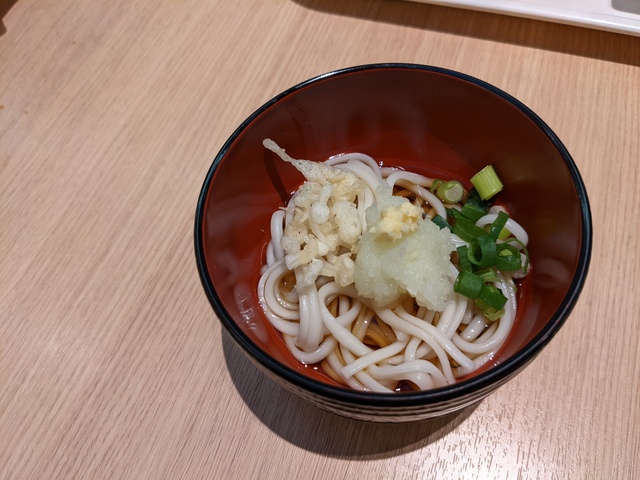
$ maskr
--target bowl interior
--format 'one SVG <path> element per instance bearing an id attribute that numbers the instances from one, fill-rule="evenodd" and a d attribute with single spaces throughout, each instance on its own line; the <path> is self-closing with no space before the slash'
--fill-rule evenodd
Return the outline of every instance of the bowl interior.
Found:
<path id="1" fill-rule="evenodd" d="M 200 206 L 201 222 L 200 241 L 206 272 L 215 297 L 212 301 L 223 323 L 230 322 L 234 336 L 296 371 L 333 385 L 329 378 L 296 362 L 260 310 L 256 288 L 268 238 L 270 216 L 302 182 L 301 174 L 261 146 L 263 138 L 272 138 L 293 157 L 321 161 L 340 152 L 361 151 L 384 163 L 415 171 L 465 180 L 488 164 L 493 164 L 505 186 L 499 198 L 530 236 L 529 247 L 533 268 L 520 295 L 519 316 L 510 338 L 489 367 L 508 361 L 534 338 L 553 334 L 572 306 L 567 299 L 582 282 L 575 279 L 577 271 L 584 267 L 585 201 L 574 182 L 581 182 L 569 156 L 551 131 L 528 109 L 493 87 L 454 73 L 434 68 L 388 67 L 353 69 L 315 79 L 289 90 L 262 107 L 238 129 L 219 153 L 205 184 Z"/>

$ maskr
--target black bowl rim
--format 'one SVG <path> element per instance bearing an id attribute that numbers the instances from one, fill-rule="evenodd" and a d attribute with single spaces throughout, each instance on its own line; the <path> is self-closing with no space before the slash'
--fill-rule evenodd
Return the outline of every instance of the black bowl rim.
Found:
<path id="1" fill-rule="evenodd" d="M 574 307 L 583 288 L 590 264 L 592 245 L 592 227 L 590 206 L 585 186 L 577 167 L 570 154 L 557 136 L 545 122 L 527 106 L 506 92 L 482 80 L 460 72 L 436 66 L 406 63 L 376 63 L 348 67 L 321 74 L 297 84 L 269 100 L 249 116 L 231 135 L 217 154 L 205 178 L 197 204 L 194 233 L 196 262 L 203 287 L 215 313 L 234 340 L 252 359 L 285 381 L 316 395 L 339 402 L 379 407 L 410 406 L 436 404 L 485 390 L 527 365 L 550 341 L 567 319 Z M 556 312 L 538 335 L 507 360 L 469 379 L 441 388 L 415 392 L 393 393 L 362 392 L 334 386 L 317 381 L 286 366 L 267 354 L 250 339 L 234 322 L 217 295 L 207 269 L 204 253 L 203 236 L 204 208 L 213 176 L 230 147 L 244 130 L 260 115 L 276 103 L 295 92 L 325 79 L 359 72 L 383 69 L 417 70 L 445 75 L 469 82 L 498 96 L 520 110 L 535 123 L 557 148 L 569 171 L 580 203 L 583 227 L 578 265 L 568 291 Z"/>

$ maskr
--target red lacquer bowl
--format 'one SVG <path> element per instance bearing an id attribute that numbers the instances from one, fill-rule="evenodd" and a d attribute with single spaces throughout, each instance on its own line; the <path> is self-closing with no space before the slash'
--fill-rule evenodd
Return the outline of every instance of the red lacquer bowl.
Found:
<path id="1" fill-rule="evenodd" d="M 587 194 L 576 165 L 554 132 L 532 111 L 516 99 L 490 84 L 457 72 L 434 67 L 408 64 L 380 64 L 354 67 L 324 74 L 292 87 L 263 105 L 237 128 L 218 153 L 206 177 L 198 203 L 195 224 L 195 253 L 201 280 L 214 311 L 237 345 L 269 376 L 299 396 L 324 409 L 353 418 L 383 422 L 415 421 L 454 412 L 482 399 L 522 370 L 549 342 L 568 317 L 580 294 L 589 266 L 592 238 L 591 219 Z M 359 392 L 340 387 L 323 374 L 297 363 L 262 313 L 256 291 L 272 212 L 286 201 L 303 179 L 291 166 L 278 161 L 261 145 L 264 138 L 272 138 L 293 157 L 321 161 L 337 153 L 361 151 L 385 163 L 420 172 L 468 178 L 488 164 L 494 165 L 505 185 L 499 199 L 529 234 L 529 249 L 534 267 L 522 291 L 517 322 L 508 341 L 489 366 L 454 385 L 428 391 L 391 394 Z"/>

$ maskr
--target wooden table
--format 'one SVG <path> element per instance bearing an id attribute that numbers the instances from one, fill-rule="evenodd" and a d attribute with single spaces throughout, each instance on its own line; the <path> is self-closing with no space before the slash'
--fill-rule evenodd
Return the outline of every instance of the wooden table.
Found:
<path id="1" fill-rule="evenodd" d="M 0 47 L 0 469 L 1 479 L 258 479 L 556 478 L 561 479 L 640 478 L 640 289 L 640 38 L 535 21 L 394 0 L 92 0 L 0 0 L 3 26 Z M 545 351 L 519 376 L 478 405 L 451 417 L 410 425 L 372 425 L 336 417 L 307 405 L 262 376 L 244 357 L 218 323 L 201 288 L 193 255 L 193 222 L 198 191 L 214 156 L 237 125 L 262 103 L 297 82 L 340 67 L 375 62 L 414 62 L 451 68 L 486 80 L 516 96 L 546 120 L 570 150 L 587 184 L 593 213 L 594 247 L 589 278 L 573 314 Z"/>

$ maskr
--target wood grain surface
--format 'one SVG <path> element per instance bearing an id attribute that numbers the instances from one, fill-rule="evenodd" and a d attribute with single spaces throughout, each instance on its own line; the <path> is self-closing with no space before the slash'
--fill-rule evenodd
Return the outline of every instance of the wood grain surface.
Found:
<path id="1" fill-rule="evenodd" d="M 640 38 L 554 24 L 395 0 L 91 0 L 0 0 L 0 321 L 0 479 L 430 479 L 434 478 L 567 479 L 640 478 L 640 289 Z M 455 69 L 493 83 L 527 104 L 555 130 L 572 154 L 584 178 L 592 205 L 594 244 L 590 275 L 577 305 L 561 332 L 523 373 L 476 406 L 443 419 L 407 425 L 373 425 L 340 418 L 308 406 L 258 373 L 221 329 L 199 283 L 193 252 L 193 223 L 198 191 L 215 154 L 240 122 L 265 101 L 301 80 L 341 67 L 374 62 L 415 62 Z"/>

